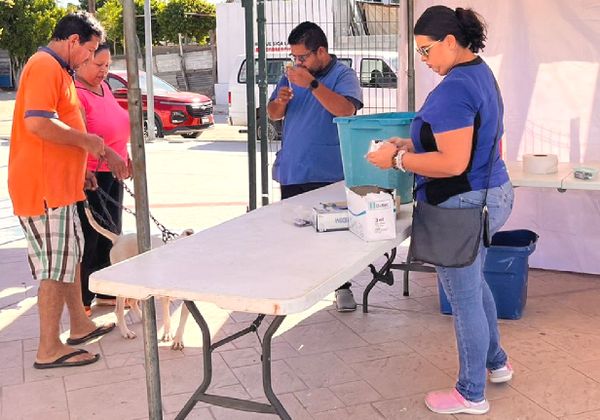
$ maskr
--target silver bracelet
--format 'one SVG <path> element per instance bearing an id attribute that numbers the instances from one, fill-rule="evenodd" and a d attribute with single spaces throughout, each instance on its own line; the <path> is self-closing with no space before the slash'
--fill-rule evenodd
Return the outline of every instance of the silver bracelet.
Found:
<path id="1" fill-rule="evenodd" d="M 402 171 L 402 172 L 406 172 L 406 170 L 403 165 L 402 160 L 403 155 L 406 153 L 406 150 L 400 149 L 402 150 L 399 150 L 394 159 L 395 168 Z"/>

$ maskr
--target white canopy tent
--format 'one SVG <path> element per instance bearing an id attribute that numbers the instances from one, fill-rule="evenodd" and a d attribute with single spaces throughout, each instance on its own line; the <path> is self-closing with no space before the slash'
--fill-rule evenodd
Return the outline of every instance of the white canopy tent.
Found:
<path id="1" fill-rule="evenodd" d="M 415 0 L 414 16 L 418 17 L 427 7 L 441 2 L 451 7 L 472 7 L 486 18 L 489 26 L 489 42 L 483 55 L 494 71 L 502 90 L 506 108 L 504 152 L 508 160 L 515 160 L 525 153 L 555 153 L 565 162 L 600 161 L 600 89 L 598 85 L 600 54 L 600 3 L 596 0 L 511 0 L 492 2 L 484 0 L 446 1 Z M 600 274 L 600 192 L 570 191 L 565 192 L 519 189 L 513 215 L 506 228 L 528 228 L 540 234 L 537 251 L 530 257 L 530 266 Z M 141 103 L 137 77 L 136 55 L 129 50 L 128 65 L 131 92 L 130 109 L 135 142 L 132 146 L 136 176 L 136 211 L 148 214 L 147 191 L 145 184 L 145 159 L 141 127 Z M 149 417 L 153 419 L 162 418 L 155 318 L 153 304 L 144 306 L 144 329 Z M 418 108 L 439 79 L 424 66 L 416 63 L 416 103 Z M 135 12 L 132 1 L 125 1 L 123 14 L 128 45 L 135 45 Z M 138 222 L 140 249 L 149 249 L 149 223 L 146 217 L 139 217 Z M 400 17 L 401 22 L 408 22 L 405 15 Z M 405 47 L 401 54 L 408 54 Z"/>
<path id="2" fill-rule="evenodd" d="M 458 7 L 472 8 L 483 16 L 488 25 L 488 42 L 482 56 L 494 71 L 501 88 L 505 104 L 505 131 L 503 149 L 506 161 L 520 160 L 524 153 L 552 153 L 558 155 L 560 162 L 583 163 L 600 162 L 600 3 L 596 0 L 507 0 L 499 3 L 484 0 L 458 1 L 416 0 L 414 14 L 416 20 L 427 7 L 441 3 L 453 8 Z M 600 274 L 600 191 L 583 191 L 567 190 L 564 194 L 551 189 L 517 188 L 515 206 L 511 218 L 504 229 L 530 229 L 540 235 L 536 252 L 529 257 L 531 267 Z M 420 107 L 429 91 L 439 82 L 440 78 L 417 60 L 415 64 L 416 108 Z"/>

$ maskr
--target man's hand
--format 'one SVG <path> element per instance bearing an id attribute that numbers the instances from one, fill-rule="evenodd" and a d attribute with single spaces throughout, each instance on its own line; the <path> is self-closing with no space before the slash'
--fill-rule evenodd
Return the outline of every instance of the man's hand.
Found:
<path id="1" fill-rule="evenodd" d="M 105 149 L 104 140 L 100 136 L 93 134 L 88 133 L 85 137 L 86 139 L 84 143 L 84 149 L 95 157 L 97 158 L 104 157 L 105 153 Z"/>
<path id="2" fill-rule="evenodd" d="M 315 77 L 305 68 L 300 66 L 296 66 L 291 68 L 287 70 L 287 76 L 291 83 L 304 88 L 308 88 L 310 84 Z"/>
<path id="3" fill-rule="evenodd" d="M 269 118 L 275 121 L 280 120 L 285 116 L 286 109 L 288 104 L 293 97 L 293 90 L 289 87 L 281 87 L 278 92 L 277 98 L 269 102 L 267 106 L 267 113 Z"/>
<path id="4" fill-rule="evenodd" d="M 377 150 L 373 152 L 367 153 L 367 160 L 372 164 L 382 169 L 389 169 L 393 167 L 395 163 L 393 158 L 397 153 L 399 149 L 394 143 L 390 142 L 384 142 L 381 147 Z"/>
<path id="5" fill-rule="evenodd" d="M 281 103 L 281 104 L 286 105 L 293 97 L 293 91 L 291 88 L 287 87 L 281 87 L 278 93 L 277 101 Z"/>
<path id="6" fill-rule="evenodd" d="M 109 168 L 115 177 L 119 180 L 123 180 L 129 177 L 129 169 L 126 161 L 121 158 L 114 150 L 109 147 L 105 151 L 105 157 Z"/>
<path id="7" fill-rule="evenodd" d="M 86 170 L 85 177 L 84 186 L 84 190 L 90 190 L 95 191 L 98 187 L 97 179 L 92 171 Z"/>

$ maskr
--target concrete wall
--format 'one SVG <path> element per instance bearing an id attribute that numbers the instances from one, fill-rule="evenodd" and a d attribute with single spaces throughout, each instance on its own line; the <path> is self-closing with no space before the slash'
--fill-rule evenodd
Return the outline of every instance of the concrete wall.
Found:
<path id="1" fill-rule="evenodd" d="M 215 71 L 213 63 L 214 61 L 212 50 L 208 48 L 197 51 L 183 52 L 183 59 L 178 52 L 164 52 L 153 56 L 153 66 L 154 74 L 180 89 L 204 94 L 214 99 L 215 95 L 214 82 L 215 82 L 214 75 Z M 122 70 L 126 69 L 126 59 L 122 56 L 114 56 L 113 61 L 112 68 Z M 141 59 L 138 60 L 139 69 L 143 69 L 143 63 Z"/>

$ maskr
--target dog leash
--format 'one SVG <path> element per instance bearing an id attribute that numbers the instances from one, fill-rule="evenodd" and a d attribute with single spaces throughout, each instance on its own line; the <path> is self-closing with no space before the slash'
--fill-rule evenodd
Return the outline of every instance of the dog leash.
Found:
<path id="1" fill-rule="evenodd" d="M 97 217 L 106 224 L 110 224 L 115 230 L 118 230 L 106 206 L 106 202 L 108 201 L 134 217 L 137 217 L 134 211 L 124 206 L 112 197 L 105 191 L 99 187 L 95 190 L 98 195 L 99 201 L 104 213 L 109 217 L 109 223 L 106 223 L 106 219 L 99 215 L 91 208 L 86 199 L 85 204 L 92 212 L 95 218 Z M 180 236 L 167 228 L 161 223 L 149 212 L 149 217 L 157 227 L 161 233 L 162 242 L 166 243 Z M 132 190 L 128 187 L 126 183 L 120 180 L 116 179 L 130 196 L 135 199 L 135 196 Z M 94 174 L 96 176 L 101 165 L 102 165 L 104 158 L 101 157 L 98 161 L 98 165 Z M 110 228 L 108 229 L 119 235 L 121 232 L 115 232 Z"/>

